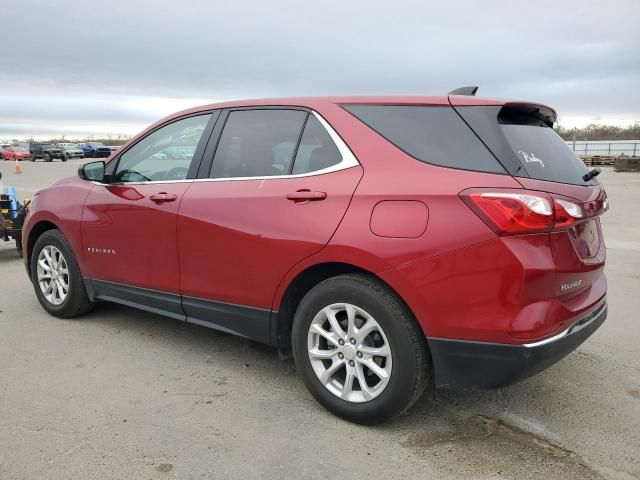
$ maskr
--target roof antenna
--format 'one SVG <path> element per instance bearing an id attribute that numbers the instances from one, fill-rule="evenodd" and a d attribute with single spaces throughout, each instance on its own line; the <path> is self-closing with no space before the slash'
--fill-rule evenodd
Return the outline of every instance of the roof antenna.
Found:
<path id="1" fill-rule="evenodd" d="M 478 89 L 478 86 L 464 86 L 466 87 L 461 87 L 448 92 L 448 95 L 462 95 L 475 96 L 476 93 Z"/>

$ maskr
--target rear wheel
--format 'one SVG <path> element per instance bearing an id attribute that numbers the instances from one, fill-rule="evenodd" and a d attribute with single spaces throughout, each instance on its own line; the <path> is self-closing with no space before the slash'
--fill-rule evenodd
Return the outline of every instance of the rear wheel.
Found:
<path id="1" fill-rule="evenodd" d="M 70 154 L 66 153 L 63 157 L 62 160 L 65 161 L 69 160 L 71 158 Z"/>
<path id="2" fill-rule="evenodd" d="M 35 162 L 36 158 L 35 154 L 31 154 L 30 159 L 31 162 Z"/>
<path id="3" fill-rule="evenodd" d="M 424 335 L 405 305 L 388 287 L 370 276 L 356 274 L 338 276 L 319 283 L 303 298 L 296 312 L 293 325 L 292 344 L 296 364 L 308 389 L 323 406 L 338 416 L 357 423 L 370 424 L 382 422 L 401 414 L 419 398 L 429 383 L 431 368 Z"/>
<path id="4" fill-rule="evenodd" d="M 48 230 L 39 237 L 35 243 L 30 265 L 31 277 L 35 292 L 41 304 L 48 313 L 63 318 L 71 318 L 82 314 L 90 310 L 93 305 L 88 296 L 76 259 L 66 238 L 59 230 Z"/>
<path id="5" fill-rule="evenodd" d="M 51 158 L 49 154 L 45 153 L 43 156 L 43 160 L 46 162 L 50 162 L 51 160 Z"/>

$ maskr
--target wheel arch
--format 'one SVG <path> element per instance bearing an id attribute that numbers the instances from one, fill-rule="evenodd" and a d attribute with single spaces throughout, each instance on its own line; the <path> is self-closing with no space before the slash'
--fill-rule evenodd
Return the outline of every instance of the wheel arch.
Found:
<path id="1" fill-rule="evenodd" d="M 56 229 L 57 230 L 61 229 L 54 223 L 49 220 L 40 220 L 32 226 L 29 232 L 28 237 L 26 240 L 26 249 L 23 248 L 25 258 L 25 262 L 28 268 L 27 269 L 29 276 L 31 275 L 30 264 L 31 266 L 31 258 L 34 246 L 38 238 L 47 231 Z"/>
<path id="2" fill-rule="evenodd" d="M 363 274 L 371 277 L 391 290 L 405 306 L 420 330 L 424 331 L 411 308 L 393 286 L 371 271 L 356 265 L 344 262 L 324 262 L 309 266 L 301 271 L 289 282 L 280 300 L 278 310 L 272 312 L 272 342 L 285 357 L 289 355 L 291 347 L 291 333 L 295 314 L 298 306 L 303 297 L 317 284 L 327 279 L 344 274 L 355 273 Z"/>

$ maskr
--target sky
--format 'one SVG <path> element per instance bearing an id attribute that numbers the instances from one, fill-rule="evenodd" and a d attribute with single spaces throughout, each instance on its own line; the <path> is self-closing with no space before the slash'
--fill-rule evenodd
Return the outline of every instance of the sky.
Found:
<path id="1" fill-rule="evenodd" d="M 313 0 L 186 0 L 170 2 L 163 0 L 2 0 L 0 43 L 0 139 L 132 135 L 166 115 L 191 106 L 232 99 L 310 95 L 399 94 L 442 94 L 462 85 L 478 85 L 480 96 L 532 100 L 555 107 L 563 127 L 583 126 L 589 123 L 632 124 L 640 119 L 640 0 L 471 1 L 355 0 L 329 1 Z"/>

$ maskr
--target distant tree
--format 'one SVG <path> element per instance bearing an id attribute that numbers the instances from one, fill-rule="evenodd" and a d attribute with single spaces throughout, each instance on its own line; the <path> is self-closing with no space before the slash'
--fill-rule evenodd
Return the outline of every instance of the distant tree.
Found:
<path id="1" fill-rule="evenodd" d="M 601 140 L 640 140 L 640 122 L 635 122 L 634 125 L 623 128 L 611 125 L 606 125 L 590 124 L 582 128 L 565 129 L 560 124 L 555 127 L 557 132 L 563 139 L 568 140 L 585 141 L 590 140 L 594 141 Z"/>

